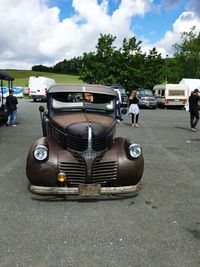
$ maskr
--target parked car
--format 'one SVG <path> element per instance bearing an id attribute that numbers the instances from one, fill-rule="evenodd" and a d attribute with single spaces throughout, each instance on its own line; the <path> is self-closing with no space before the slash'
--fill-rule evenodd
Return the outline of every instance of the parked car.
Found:
<path id="1" fill-rule="evenodd" d="M 30 148 L 27 158 L 26 171 L 30 184 L 29 188 L 31 192 L 39 194 L 76 194 L 80 196 L 88 196 L 111 193 L 115 193 L 132 192 L 140 189 L 139 182 L 143 173 L 144 161 L 141 146 L 130 140 L 120 137 L 115 137 L 116 133 L 116 119 L 115 102 L 116 94 L 111 87 L 97 85 L 77 84 L 60 84 L 52 86 L 48 91 L 47 98 L 47 110 L 42 106 L 39 107 L 43 133 L 42 137 L 33 142 Z"/>
<path id="2" fill-rule="evenodd" d="M 138 104 L 140 108 L 149 108 L 156 109 L 157 107 L 157 101 L 152 91 L 153 90 L 147 89 L 137 89 L 137 95 L 139 99 L 139 103 Z"/>

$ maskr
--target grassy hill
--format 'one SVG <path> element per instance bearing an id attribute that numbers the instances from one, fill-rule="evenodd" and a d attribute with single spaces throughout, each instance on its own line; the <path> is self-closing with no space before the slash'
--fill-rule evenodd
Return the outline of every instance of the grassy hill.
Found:
<path id="1" fill-rule="evenodd" d="M 4 69 L 6 70 L 1 70 L 9 74 L 13 77 L 15 78 L 13 85 L 16 86 L 28 87 L 28 81 L 30 76 L 42 76 L 54 79 L 56 82 L 57 83 L 83 83 L 81 82 L 83 81 L 79 80 L 79 76 L 62 74 L 58 74 L 45 72 L 41 72 L 28 70 L 16 70 Z M 6 87 L 7 84 L 8 83 L 4 83 Z"/>

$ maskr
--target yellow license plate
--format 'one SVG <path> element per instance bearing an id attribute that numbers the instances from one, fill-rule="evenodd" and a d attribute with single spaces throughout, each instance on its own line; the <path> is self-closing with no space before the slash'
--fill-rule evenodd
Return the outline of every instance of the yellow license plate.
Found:
<path id="1" fill-rule="evenodd" d="M 97 196 L 101 194 L 101 185 L 99 184 L 80 184 L 78 188 L 79 196 Z"/>

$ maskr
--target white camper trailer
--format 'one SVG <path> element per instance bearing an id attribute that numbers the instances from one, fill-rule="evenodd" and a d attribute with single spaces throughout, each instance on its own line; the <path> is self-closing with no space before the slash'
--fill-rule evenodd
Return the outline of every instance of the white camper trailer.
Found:
<path id="1" fill-rule="evenodd" d="M 187 85 L 181 84 L 162 84 L 158 85 L 155 85 L 153 89 L 157 102 L 158 107 L 178 107 L 182 108 L 186 105 L 188 96 L 188 89 Z"/>
<path id="2" fill-rule="evenodd" d="M 194 89 L 199 89 L 200 92 L 200 79 L 195 79 L 183 78 L 180 82 L 179 84 L 182 84 L 187 85 L 188 89 L 188 96 L 187 96 L 189 99 L 189 95 L 190 97 L 192 91 L 194 91 Z M 185 108 L 188 112 L 189 108 L 189 105 L 188 100 L 185 106 Z M 200 102 L 199 105 L 200 107 Z"/>
<path id="3" fill-rule="evenodd" d="M 39 100 L 46 100 L 46 96 L 47 92 L 50 87 L 51 86 L 55 84 L 55 81 L 56 80 L 45 77 L 39 76 L 31 76 L 29 79 L 29 86 L 28 84 L 29 91 L 29 95 L 34 101 Z"/>

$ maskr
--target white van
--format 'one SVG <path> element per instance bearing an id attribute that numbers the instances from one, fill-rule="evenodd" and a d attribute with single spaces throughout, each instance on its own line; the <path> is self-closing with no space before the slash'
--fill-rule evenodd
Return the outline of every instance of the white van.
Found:
<path id="1" fill-rule="evenodd" d="M 153 89 L 155 96 L 157 101 L 158 107 L 179 107 L 184 108 L 188 100 L 188 89 L 187 85 L 183 84 L 161 84 L 159 85 L 155 85 Z"/>
<path id="2" fill-rule="evenodd" d="M 193 79 L 187 78 L 183 78 L 180 82 L 179 84 L 183 84 L 187 85 L 188 89 L 188 99 L 189 97 L 190 96 L 192 91 L 194 91 L 194 89 L 198 89 L 200 92 L 200 79 Z M 185 106 L 186 111 L 190 110 L 189 109 L 189 104 L 187 101 L 187 104 Z M 199 108 L 200 110 L 200 100 L 198 104 Z"/>
<path id="3" fill-rule="evenodd" d="M 34 101 L 39 100 L 46 100 L 46 95 L 49 88 L 51 86 L 55 84 L 55 81 L 56 80 L 45 77 L 39 76 L 30 76 L 29 81 L 29 86 L 28 84 L 29 91 L 29 95 Z"/>

